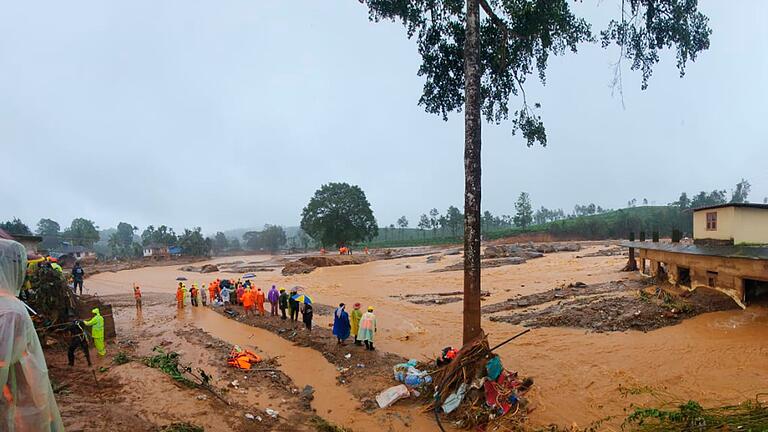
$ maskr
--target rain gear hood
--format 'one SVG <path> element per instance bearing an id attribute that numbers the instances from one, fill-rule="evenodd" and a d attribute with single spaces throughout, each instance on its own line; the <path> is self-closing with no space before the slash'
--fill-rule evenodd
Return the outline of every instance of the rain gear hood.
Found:
<path id="1" fill-rule="evenodd" d="M 64 431 L 63 425 L 50 383 L 44 355 L 32 321 L 24 305 L 17 297 L 24 281 L 27 261 L 26 249 L 19 243 L 11 240 L 0 239 L 0 387 L 2 391 L 0 407 L 0 430 L 13 432 L 40 431 Z"/>

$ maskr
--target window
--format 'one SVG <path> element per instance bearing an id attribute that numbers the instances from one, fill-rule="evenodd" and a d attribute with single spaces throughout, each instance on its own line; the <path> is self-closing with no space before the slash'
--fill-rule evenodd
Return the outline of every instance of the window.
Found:
<path id="1" fill-rule="evenodd" d="M 717 229 L 717 212 L 709 212 L 707 213 L 706 214 L 706 230 L 709 231 L 716 231 Z"/>
<path id="2" fill-rule="evenodd" d="M 717 279 L 718 273 L 716 272 L 708 271 L 706 272 L 707 278 L 707 283 L 709 287 L 714 288 L 717 286 Z"/>

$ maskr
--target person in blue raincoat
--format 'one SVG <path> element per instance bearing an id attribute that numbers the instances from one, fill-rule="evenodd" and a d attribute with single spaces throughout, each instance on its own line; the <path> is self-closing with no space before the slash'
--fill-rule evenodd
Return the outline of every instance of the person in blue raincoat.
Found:
<path id="1" fill-rule="evenodd" d="M 350 322 L 348 313 L 345 310 L 345 303 L 340 303 L 334 314 L 333 333 L 338 339 L 338 344 L 344 344 L 344 342 L 350 335 Z"/>

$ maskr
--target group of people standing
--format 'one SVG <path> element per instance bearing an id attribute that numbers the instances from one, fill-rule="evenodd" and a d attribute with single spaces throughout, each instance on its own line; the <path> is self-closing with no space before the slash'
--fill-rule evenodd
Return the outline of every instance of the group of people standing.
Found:
<path id="1" fill-rule="evenodd" d="M 301 313 L 303 324 L 311 331 L 313 316 L 313 310 L 311 302 L 300 302 L 292 297 L 298 296 L 295 288 L 288 293 L 283 287 L 278 290 L 275 285 L 266 293 L 249 280 L 245 281 L 226 279 L 217 279 L 208 284 L 202 284 L 200 288 L 194 282 L 188 290 L 183 282 L 178 283 L 176 297 L 178 309 L 183 309 L 188 301 L 191 306 L 196 307 L 200 304 L 207 306 L 208 302 L 215 306 L 221 306 L 228 308 L 233 305 L 241 305 L 246 316 L 266 316 L 266 303 L 269 303 L 270 315 L 274 317 L 280 316 L 284 320 L 289 318 L 293 321 L 297 321 Z M 141 294 L 133 290 L 137 296 L 137 309 L 140 308 L 139 304 Z"/>
<path id="2" fill-rule="evenodd" d="M 369 306 L 366 313 L 362 313 L 360 303 L 354 303 L 352 313 L 347 313 L 345 303 L 340 303 L 338 308 L 334 311 L 333 334 L 337 339 L 339 344 L 343 345 L 350 335 L 354 336 L 354 345 L 365 345 L 366 350 L 374 350 L 374 336 L 377 331 L 377 324 L 373 306 Z"/>

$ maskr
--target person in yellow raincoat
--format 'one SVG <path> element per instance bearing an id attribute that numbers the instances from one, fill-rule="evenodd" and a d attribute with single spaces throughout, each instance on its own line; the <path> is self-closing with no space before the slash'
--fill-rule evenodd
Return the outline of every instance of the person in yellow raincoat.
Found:
<path id="1" fill-rule="evenodd" d="M 27 262 L 27 252 L 21 244 L 12 240 L 0 239 L 0 431 L 18 432 L 33 431 L 59 432 L 65 431 L 50 382 L 45 357 L 32 321 L 24 304 L 17 298 L 24 282 L 25 269 Z"/>
<path id="2" fill-rule="evenodd" d="M 93 308 L 91 312 L 95 315 L 91 319 L 83 322 L 87 326 L 92 327 L 92 336 L 98 355 L 102 357 L 106 355 L 104 337 L 104 318 L 101 316 L 98 308 Z"/>
<path id="3" fill-rule="evenodd" d="M 352 312 L 350 313 L 351 333 L 354 337 L 354 344 L 359 346 L 363 344 L 357 337 L 359 329 L 360 320 L 362 316 L 361 307 L 361 303 L 355 303 Z"/>

